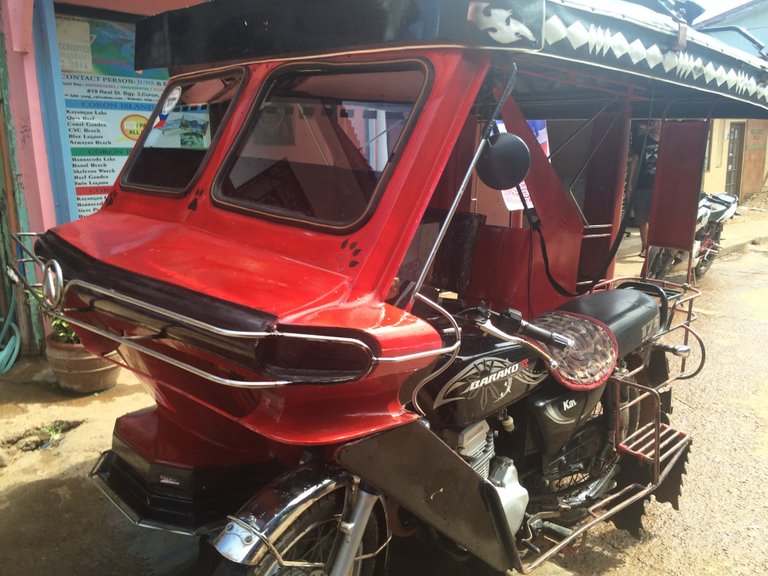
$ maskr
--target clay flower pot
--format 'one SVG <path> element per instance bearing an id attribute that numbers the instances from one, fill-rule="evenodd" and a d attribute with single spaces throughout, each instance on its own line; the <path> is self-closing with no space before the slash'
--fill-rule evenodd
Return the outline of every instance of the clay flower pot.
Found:
<path id="1" fill-rule="evenodd" d="M 74 392 L 84 394 L 107 390 L 116 384 L 120 368 L 119 366 L 89 352 L 79 343 L 74 344 L 58 342 L 52 339 L 49 335 L 46 339 L 46 346 L 45 350 L 48 363 L 56 378 L 59 386 L 63 389 Z M 108 356 L 116 355 L 115 351 Z"/>

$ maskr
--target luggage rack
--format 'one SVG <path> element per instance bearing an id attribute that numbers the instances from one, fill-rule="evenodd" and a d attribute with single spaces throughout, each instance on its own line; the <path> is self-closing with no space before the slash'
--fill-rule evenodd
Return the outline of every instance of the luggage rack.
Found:
<path id="1" fill-rule="evenodd" d="M 689 441 L 686 434 L 676 430 L 664 423 L 660 423 L 658 433 L 658 440 L 656 436 L 656 428 L 654 423 L 649 423 L 636 431 L 621 443 L 618 447 L 619 451 L 632 455 L 646 463 L 652 464 L 656 461 L 658 448 L 658 459 L 661 464 L 677 451 L 680 445 Z"/>
<path id="2" fill-rule="evenodd" d="M 589 530 L 599 524 L 604 523 L 636 502 L 650 495 L 663 482 L 676 466 L 684 465 L 691 442 L 690 438 L 683 434 L 683 438 L 671 445 L 668 444 L 663 457 L 657 461 L 663 462 L 664 466 L 657 469 L 653 479 L 647 484 L 634 483 L 626 486 L 616 493 L 612 494 L 597 502 L 587 509 L 590 519 L 574 530 L 570 531 L 562 540 L 558 540 L 553 547 L 547 550 L 527 564 L 521 564 L 517 569 L 522 573 L 526 574 L 531 572 L 553 557 L 565 548 L 584 540 Z M 542 520 L 552 513 L 546 512 L 540 515 Z"/>
<path id="3" fill-rule="evenodd" d="M 669 387 L 673 382 L 692 378 L 700 372 L 706 359 L 706 350 L 702 339 L 690 326 L 697 318 L 693 308 L 693 301 L 701 295 L 701 291 L 689 284 L 681 284 L 659 279 L 629 277 L 610 280 L 600 284 L 597 289 L 619 288 L 624 284 L 636 289 L 646 285 L 650 287 L 647 293 L 660 297 L 662 309 L 667 308 L 667 315 L 647 350 L 641 365 L 614 378 L 613 382 L 616 404 L 624 412 L 644 402 L 650 402 L 653 419 L 634 432 L 617 445 L 617 450 L 633 457 L 652 467 L 652 481 L 655 485 L 663 479 L 662 465 L 692 442 L 688 435 L 675 429 L 661 421 L 661 391 Z M 682 357 L 679 373 L 668 375 L 667 379 L 651 386 L 647 386 L 634 381 L 632 377 L 642 372 L 648 367 L 651 354 L 654 348 Z M 701 352 L 700 362 L 691 371 L 687 371 L 687 356 L 685 347 L 689 353 L 692 340 Z M 660 343 L 660 339 L 675 331 L 683 331 L 683 348 Z M 638 392 L 637 397 L 621 405 L 621 386 L 633 388 Z M 617 418 L 617 439 L 620 433 L 620 418 Z"/>

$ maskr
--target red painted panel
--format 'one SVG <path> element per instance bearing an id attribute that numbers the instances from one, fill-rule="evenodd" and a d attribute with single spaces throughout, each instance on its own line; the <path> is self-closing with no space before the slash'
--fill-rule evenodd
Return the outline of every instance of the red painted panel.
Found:
<path id="1" fill-rule="evenodd" d="M 223 130 L 203 174 L 187 197 L 173 198 L 129 192 L 118 187 L 110 205 L 94 215 L 57 228 L 56 233 L 84 253 L 123 270 L 191 289 L 214 297 L 274 313 L 282 324 L 347 328 L 366 331 L 378 344 L 385 358 L 440 348 L 441 338 L 425 321 L 383 303 L 384 299 L 468 116 L 490 64 L 491 53 L 449 48 L 420 51 L 420 57 L 428 58 L 435 71 L 428 97 L 373 216 L 362 228 L 345 235 L 336 235 L 268 221 L 218 207 L 210 201 L 210 190 L 216 173 L 239 132 L 265 78 L 279 63 L 254 63 L 242 99 L 233 106 L 231 123 Z M 334 444 L 408 422 L 417 417 L 401 405 L 398 396 L 402 383 L 435 360 L 429 357 L 396 364 L 378 364 L 371 374 L 357 382 L 334 385 L 299 385 L 267 390 L 240 390 L 214 384 L 137 351 L 125 351 L 125 360 L 154 391 L 158 403 L 189 431 L 201 424 L 216 429 L 222 420 L 245 427 L 262 436 L 287 444 Z M 337 58 L 342 61 L 414 58 L 412 51 L 394 51 L 379 55 L 349 55 Z M 217 359 L 201 350 L 199 361 L 214 365 L 214 371 L 246 371 L 223 358 Z M 168 354 L 188 355 L 195 352 L 160 340 L 154 344 Z"/>
<path id="2" fill-rule="evenodd" d="M 176 421 L 169 417 L 162 408 L 157 407 L 123 416 L 116 422 L 115 433 L 145 458 L 153 463 L 185 468 L 212 467 L 226 467 L 235 466 L 259 460 L 268 460 L 271 456 L 267 448 L 265 439 L 245 428 L 226 421 L 220 418 L 214 422 L 214 426 L 204 428 L 207 435 L 203 438 L 184 428 Z M 221 427 L 227 431 L 227 435 L 221 434 Z M 203 423 L 199 422 L 201 431 Z"/>
<path id="3" fill-rule="evenodd" d="M 659 246 L 691 251 L 695 232 L 698 203 L 709 124 L 703 121 L 665 121 L 662 126 L 649 225 L 649 245 Z"/>
<path id="4" fill-rule="evenodd" d="M 552 310 L 569 299 L 559 294 L 551 287 L 546 278 L 538 237 L 532 235 L 530 229 L 483 226 L 480 230 L 473 262 L 472 279 L 468 295 L 469 299 L 475 302 L 483 300 L 494 309 L 498 310 L 509 307 L 520 310 L 526 318 L 531 318 L 545 311 Z"/>
<path id="5" fill-rule="evenodd" d="M 479 233 L 473 261 L 472 279 L 468 296 L 473 301 L 484 301 L 491 307 L 498 310 L 510 306 L 520 310 L 530 318 L 528 282 L 516 282 L 514 278 L 525 276 L 520 270 L 527 270 L 527 264 L 530 252 L 530 231 L 521 229 L 486 226 L 482 226 Z M 509 273 L 518 270 L 517 274 Z"/>
<path id="6" fill-rule="evenodd" d="M 89 255 L 112 258 L 111 264 L 142 274 L 177 283 L 229 300 L 260 307 L 269 294 L 283 301 L 269 305 L 280 314 L 296 313 L 302 299 L 308 311 L 336 300 L 351 302 L 369 298 L 384 299 L 456 142 L 490 63 L 489 53 L 465 53 L 459 49 L 423 51 L 436 69 L 430 94 L 373 216 L 361 229 L 346 235 L 335 235 L 277 223 L 219 208 L 211 203 L 208 192 L 217 171 L 238 133 L 264 78 L 277 64 L 253 64 L 251 78 L 194 191 L 202 193 L 194 210 L 188 209 L 190 198 L 167 198 L 118 190 L 112 205 L 88 218 L 56 228 L 58 234 Z M 314 301 L 298 283 L 307 277 L 301 270 L 317 269 L 319 286 L 309 288 L 320 300 Z M 260 286 L 275 285 L 262 296 L 253 291 L 253 282 Z M 386 58 L 414 58 L 411 52 L 392 52 Z M 298 289 L 296 298 L 286 290 L 285 279 L 292 279 L 291 290 Z M 371 60 L 369 55 L 340 58 L 345 62 L 355 59 Z M 242 258 L 244 268 L 237 272 Z M 355 245 L 355 256 L 348 247 Z M 458 84 L 463 90 L 451 89 Z M 269 252 L 273 256 L 261 260 Z"/>
<path id="7" fill-rule="evenodd" d="M 474 259 L 472 280 L 469 291 L 470 298 L 492 302 L 496 308 L 511 306 L 524 312 L 528 318 L 554 308 L 567 300 L 551 286 L 545 273 L 538 235 L 531 238 L 530 230 L 484 227 L 481 231 Z M 530 149 L 532 162 L 530 171 L 525 180 L 541 222 L 553 276 L 564 288 L 575 291 L 580 245 L 573 239 L 580 237 L 582 229 L 581 220 L 570 202 L 557 174 L 528 126 L 525 118 L 514 100 L 510 97 L 501 114 L 508 131 L 521 137 Z"/>
<path id="8" fill-rule="evenodd" d="M 406 410 L 398 400 L 398 392 L 403 380 L 414 372 L 401 365 L 396 368 L 402 373 L 392 373 L 393 367 L 381 365 L 369 376 L 362 381 L 343 384 L 315 385 L 293 385 L 262 390 L 229 388 L 197 377 L 156 359 L 129 349 L 124 349 L 125 361 L 135 370 L 142 381 L 154 389 L 157 403 L 172 414 L 175 422 L 190 430 L 199 429 L 216 441 L 229 445 L 233 442 L 232 430 L 235 424 L 276 442 L 294 445 L 327 445 L 348 441 L 410 422 L 418 418 L 416 414 Z"/>
<path id="9" fill-rule="evenodd" d="M 592 132 L 592 140 L 593 148 L 599 146 L 589 168 L 587 186 L 583 210 L 586 218 L 590 225 L 598 225 L 611 224 L 611 228 L 588 231 L 587 234 L 602 234 L 610 232 L 610 238 L 585 238 L 582 242 L 581 258 L 579 273 L 580 278 L 592 280 L 600 276 L 610 249 L 617 235 L 621 217 L 621 208 L 629 146 L 629 133 L 631 121 L 629 106 L 625 106 L 624 110 L 614 113 L 606 113 L 596 119 Z M 612 264 L 606 274 L 609 279 L 612 275 Z M 605 134 L 605 139 L 600 142 Z"/>
<path id="10" fill-rule="evenodd" d="M 467 118 L 455 147 L 447 163 L 430 202 L 430 208 L 448 210 L 452 204 L 474 154 L 478 136 L 477 121 L 470 114 Z M 471 195 L 470 191 L 466 190 L 462 198 L 458 211 L 470 212 Z"/>

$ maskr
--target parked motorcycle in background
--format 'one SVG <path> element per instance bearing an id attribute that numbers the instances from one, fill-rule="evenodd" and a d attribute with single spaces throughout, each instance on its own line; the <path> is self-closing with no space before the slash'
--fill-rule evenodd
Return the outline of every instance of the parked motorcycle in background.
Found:
<path id="1" fill-rule="evenodd" d="M 738 197 L 726 193 L 708 194 L 701 192 L 699 201 L 696 230 L 693 247 L 693 260 L 691 265 L 696 278 L 701 278 L 706 274 L 720 250 L 721 235 L 726 221 L 731 219 L 735 215 L 738 205 Z M 665 279 L 673 269 L 686 260 L 688 252 L 671 248 L 652 248 L 649 253 L 648 266 L 648 276 L 657 279 Z"/>

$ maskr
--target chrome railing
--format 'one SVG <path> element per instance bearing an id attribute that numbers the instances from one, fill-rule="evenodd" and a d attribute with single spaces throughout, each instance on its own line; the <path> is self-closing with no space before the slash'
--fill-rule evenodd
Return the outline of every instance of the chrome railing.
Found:
<path id="1" fill-rule="evenodd" d="M 141 343 L 167 337 L 168 328 L 185 327 L 222 338 L 245 339 L 284 338 L 315 342 L 324 342 L 352 346 L 361 350 L 370 358 L 369 370 L 355 377 L 360 378 L 371 372 L 376 364 L 407 362 L 444 355 L 454 356 L 460 345 L 460 334 L 456 332 L 456 340 L 452 345 L 398 356 L 377 356 L 364 341 L 354 338 L 306 333 L 295 333 L 279 330 L 275 327 L 265 331 L 239 331 L 218 326 L 155 305 L 134 297 L 78 279 L 64 280 L 60 265 L 54 260 L 45 260 L 36 255 L 25 243 L 25 239 L 39 237 L 40 233 L 19 233 L 12 236 L 18 248 L 17 266 L 8 268 L 8 274 L 12 282 L 23 284 L 30 294 L 39 304 L 46 314 L 64 320 L 73 325 L 152 357 L 195 375 L 221 385 L 243 388 L 269 388 L 303 383 L 292 380 L 277 380 L 253 381 L 225 378 L 173 357 Z M 170 325 L 153 333 L 131 336 L 116 333 L 77 317 L 73 313 L 91 312 L 92 308 L 65 308 L 63 304 L 69 292 L 76 288 L 147 313 Z M 36 265 L 41 280 L 28 278 L 26 267 L 30 264 Z M 417 295 L 420 300 L 434 304 L 421 295 Z"/>

